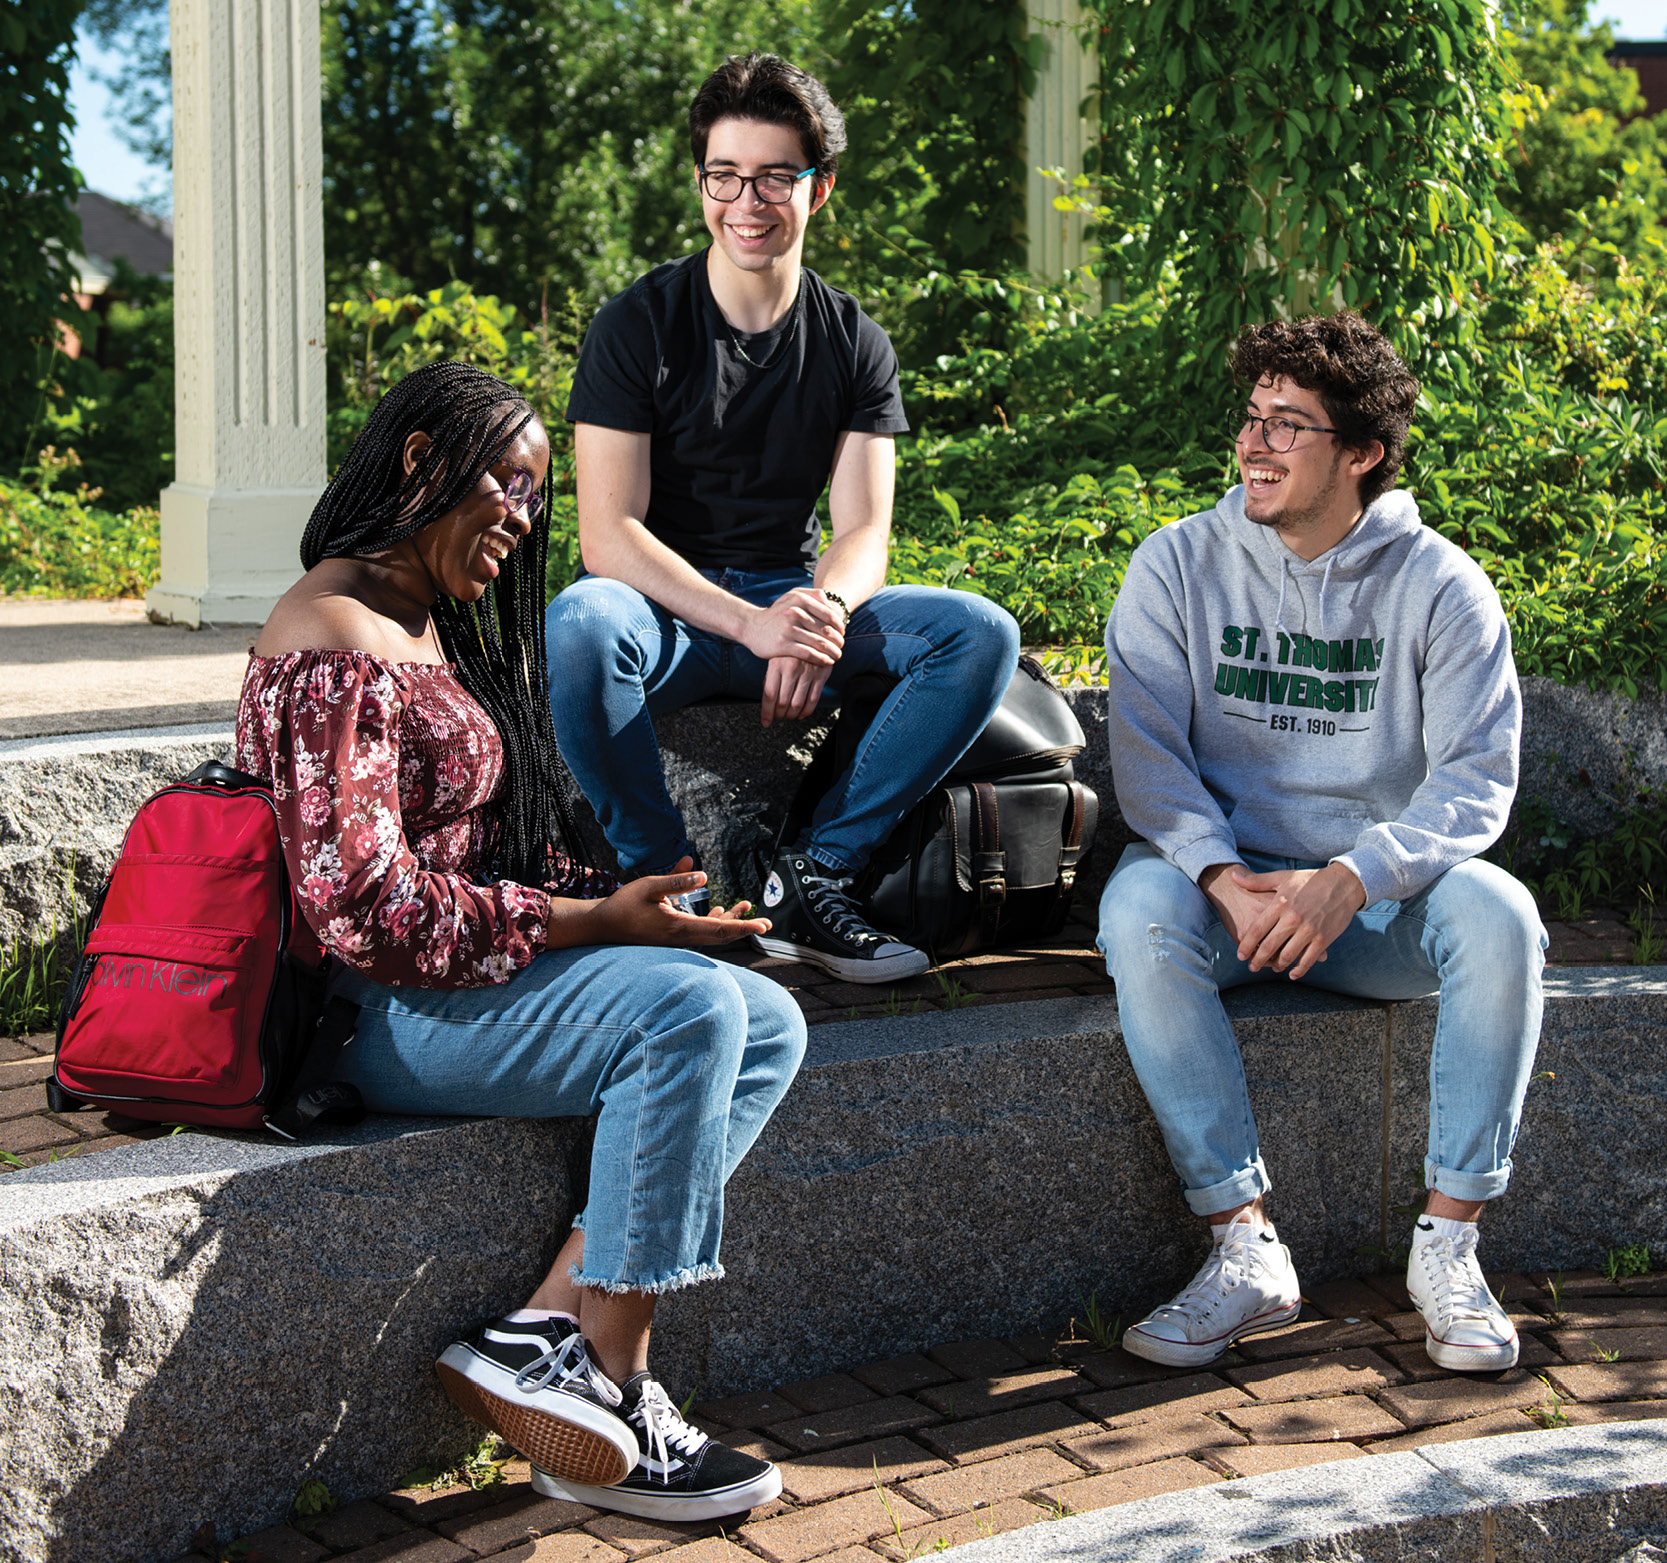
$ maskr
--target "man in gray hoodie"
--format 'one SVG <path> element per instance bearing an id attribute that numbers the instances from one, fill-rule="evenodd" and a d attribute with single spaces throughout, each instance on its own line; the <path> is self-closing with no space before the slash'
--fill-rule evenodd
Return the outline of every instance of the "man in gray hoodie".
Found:
<path id="1" fill-rule="evenodd" d="M 1121 812 L 1144 840 L 1124 852 L 1100 903 L 1100 942 L 1114 980 L 1127 1047 L 1193 1211 L 1211 1223 L 1214 1251 L 1192 1284 L 1124 1334 L 1128 1351 L 1176 1367 L 1208 1363 L 1241 1336 L 1292 1322 L 1302 1306 L 1294 1268 L 1263 1208 L 1268 1187 L 1239 1050 L 1218 993 L 1242 982 L 1290 980 L 1378 1000 L 1441 994 L 1432 1061 L 1427 1205 L 1414 1230 L 1406 1284 L 1425 1318 L 1430 1358 L 1451 1369 L 1501 1369 L 1517 1361 L 1516 1331 L 1487 1288 L 1475 1256 L 1479 1211 L 1502 1193 L 1539 1035 L 1544 935 L 1531 895 L 1507 873 L 1477 857 L 1503 830 L 1517 781 L 1521 702 L 1502 605 L 1482 570 L 1462 550 L 1422 525 L 1412 496 L 1393 488 L 1419 386 L 1376 329 L 1350 313 L 1252 327 L 1237 346 L 1233 368 L 1248 401 L 1231 419 L 1241 482 L 1212 510 L 1160 529 L 1136 549 L 1107 627 L 1110 755 Z"/>

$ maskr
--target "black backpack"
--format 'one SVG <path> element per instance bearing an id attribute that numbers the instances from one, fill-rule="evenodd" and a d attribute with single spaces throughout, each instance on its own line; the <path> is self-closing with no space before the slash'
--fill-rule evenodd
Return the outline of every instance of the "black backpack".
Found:
<path id="1" fill-rule="evenodd" d="M 1092 844 L 1098 817 L 1098 796 L 1074 777 L 1072 761 L 1087 744 L 1082 729 L 1059 689 L 1034 658 L 1022 656 L 999 709 L 949 775 L 903 819 L 852 886 L 877 929 L 928 951 L 937 962 L 989 947 L 1056 935 L 1068 917 L 1079 867 Z M 833 727 L 818 747 L 776 840 L 773 857 L 795 841 L 823 794 L 846 768 L 892 686 L 888 680 L 861 678 L 847 686 Z"/>

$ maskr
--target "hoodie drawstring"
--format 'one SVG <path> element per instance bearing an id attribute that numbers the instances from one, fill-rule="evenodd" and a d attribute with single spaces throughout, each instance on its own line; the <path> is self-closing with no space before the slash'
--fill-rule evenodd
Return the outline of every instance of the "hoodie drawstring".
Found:
<path id="1" fill-rule="evenodd" d="M 1286 591 L 1289 575 L 1288 561 L 1281 559 L 1281 577 L 1279 603 L 1276 612 L 1275 625 L 1276 629 L 1283 630 L 1283 610 L 1286 598 Z"/>
<path id="2" fill-rule="evenodd" d="M 1326 593 L 1332 568 L 1336 561 L 1335 549 L 1328 559 L 1320 587 L 1318 609 L 1319 607 L 1319 622 L 1322 638 L 1327 636 L 1325 605 Z"/>

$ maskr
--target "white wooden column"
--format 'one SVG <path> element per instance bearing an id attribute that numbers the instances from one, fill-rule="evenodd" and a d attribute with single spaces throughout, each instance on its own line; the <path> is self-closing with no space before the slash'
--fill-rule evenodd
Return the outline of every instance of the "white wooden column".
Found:
<path id="1" fill-rule="evenodd" d="M 1081 267 L 1089 258 L 1083 235 L 1084 219 L 1077 214 L 1055 210 L 1054 199 L 1065 192 L 1057 182 L 1036 173 L 1037 168 L 1063 169 L 1069 179 L 1084 172 L 1084 157 L 1098 130 L 1080 111 L 1084 98 L 1095 89 L 1098 79 L 1098 51 L 1080 41 L 1084 18 L 1079 0 L 1026 0 L 1028 30 L 1045 41 L 1036 87 L 1026 106 L 1025 143 L 1028 270 L 1036 277 L 1057 281 L 1064 270 Z"/>
<path id="2" fill-rule="evenodd" d="M 173 73 L 176 402 L 176 480 L 162 493 L 162 579 L 146 598 L 152 618 L 196 626 L 204 622 L 259 623 L 301 571 L 297 545 L 326 473 L 325 378 L 318 0 L 170 0 Z"/>

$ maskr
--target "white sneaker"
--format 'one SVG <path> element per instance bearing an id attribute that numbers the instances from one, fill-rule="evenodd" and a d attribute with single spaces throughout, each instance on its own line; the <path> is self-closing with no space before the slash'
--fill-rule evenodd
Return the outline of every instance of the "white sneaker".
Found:
<path id="1" fill-rule="evenodd" d="M 1429 1357 L 1437 1366 L 1462 1371 L 1503 1370 L 1516 1364 L 1519 1348 L 1516 1330 L 1489 1289 L 1475 1256 L 1478 1228 L 1472 1223 L 1456 1238 L 1438 1234 L 1426 1217 L 1416 1223 L 1406 1279 L 1407 1290 L 1426 1321 L 1426 1346 Z"/>
<path id="2" fill-rule="evenodd" d="M 1243 1211 L 1228 1224 L 1227 1231 L 1191 1284 L 1171 1302 L 1158 1308 L 1123 1334 L 1123 1348 L 1142 1358 L 1170 1366 L 1196 1366 L 1211 1362 L 1240 1337 L 1280 1327 L 1296 1320 L 1301 1310 L 1300 1288 L 1287 1247 L 1279 1242 L 1273 1227 L 1260 1227 Z"/>

